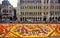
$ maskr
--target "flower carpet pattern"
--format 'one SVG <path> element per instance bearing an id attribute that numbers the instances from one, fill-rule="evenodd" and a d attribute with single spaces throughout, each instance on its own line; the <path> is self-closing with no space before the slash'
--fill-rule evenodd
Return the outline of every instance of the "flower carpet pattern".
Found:
<path id="1" fill-rule="evenodd" d="M 0 37 L 4 38 L 2 37 L 6 38 L 5 37 L 9 38 L 13 38 L 14 36 L 14 38 L 25 37 L 43 37 L 56 36 L 60 36 L 60 24 L 0 24 Z"/>

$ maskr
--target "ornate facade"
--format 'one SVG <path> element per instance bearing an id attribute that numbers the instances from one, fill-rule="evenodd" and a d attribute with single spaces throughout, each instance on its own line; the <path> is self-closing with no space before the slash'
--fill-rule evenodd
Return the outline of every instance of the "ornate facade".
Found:
<path id="1" fill-rule="evenodd" d="M 2 22 L 5 23 L 10 23 L 10 20 L 11 22 L 14 15 L 14 12 L 13 7 L 9 2 L 8 0 L 3 0 L 2 3 L 2 10 L 1 8 L 2 16 Z"/>
<path id="2" fill-rule="evenodd" d="M 17 9 L 17 14 L 16 12 L 17 16 L 19 22 L 20 20 L 20 23 L 53 23 L 57 22 L 55 23 L 60 23 L 60 0 L 18 0 Z"/>

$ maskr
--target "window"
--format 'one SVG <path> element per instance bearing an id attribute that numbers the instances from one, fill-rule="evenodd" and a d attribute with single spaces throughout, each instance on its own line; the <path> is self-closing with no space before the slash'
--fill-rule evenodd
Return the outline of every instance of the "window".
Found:
<path id="1" fill-rule="evenodd" d="M 24 9 L 24 6 L 21 8 Z"/>
<path id="2" fill-rule="evenodd" d="M 53 18 L 54 20 L 54 17 Z"/>
<path id="3" fill-rule="evenodd" d="M 51 20 L 49 21 L 52 21 L 52 17 L 48 18 Z"/>
<path id="4" fill-rule="evenodd" d="M 12 17 L 10 17 L 10 20 L 12 20 Z"/>
<path id="5" fill-rule="evenodd" d="M 60 21 L 60 17 L 58 17 L 58 21 Z"/>
<path id="6" fill-rule="evenodd" d="M 21 15 L 24 15 L 24 12 L 21 12 Z"/>
<path id="7" fill-rule="evenodd" d="M 55 15 L 58 15 L 57 11 L 55 11 Z"/>
<path id="8" fill-rule="evenodd" d="M 21 15 L 24 15 L 22 13 L 21 11 Z"/>
<path id="9" fill-rule="evenodd" d="M 37 18 L 36 16 L 36 20 L 37 22 Z"/>
<path id="10" fill-rule="evenodd" d="M 41 3 L 41 0 L 38 0 L 35 2 L 40 3 Z"/>
<path id="11" fill-rule="evenodd" d="M 44 14 L 45 16 L 45 11 Z"/>
<path id="12" fill-rule="evenodd" d="M 41 11 L 40 14 L 41 15 L 42 15 Z"/>
<path id="13" fill-rule="evenodd" d="M 21 4 L 22 3 L 26 2 L 26 0 L 20 0 Z"/>
<path id="14" fill-rule="evenodd" d="M 59 6 L 55 6 L 55 9 L 59 9 Z"/>
<path id="15" fill-rule="evenodd" d="M 44 4 L 47 3 L 48 5 L 49 0 L 44 0 Z"/>
<path id="16" fill-rule="evenodd" d="M 50 14 L 51 16 L 54 15 L 54 11 L 51 11 Z"/>
<path id="17" fill-rule="evenodd" d="M 20 3 L 22 3 L 22 0 L 19 0 Z"/>
<path id="18" fill-rule="evenodd" d="M 39 16 L 38 19 L 39 21 Z"/>
<path id="19" fill-rule="evenodd" d="M 54 6 L 50 6 L 50 9 L 54 9 Z"/>
<path id="20" fill-rule="evenodd" d="M 28 12 L 26 12 L 27 14 L 28 16 Z"/>
<path id="21" fill-rule="evenodd" d="M 55 6 L 55 9 L 60 9 L 60 6 Z"/>
<path id="22" fill-rule="evenodd" d="M 37 16 L 37 11 L 36 14 Z"/>
<path id="23" fill-rule="evenodd" d="M 54 3 L 54 0 L 50 0 L 50 3 Z"/>
<path id="24" fill-rule="evenodd" d="M 19 2 L 23 3 L 27 3 L 25 2 L 31 3 L 35 2 L 33 1 L 35 0 L 22 0 Z"/>
<path id="25" fill-rule="evenodd" d="M 41 9 L 41 6 L 38 6 L 38 9 Z"/>
<path id="26" fill-rule="evenodd" d="M 26 8 L 28 9 L 28 5 Z"/>
<path id="27" fill-rule="evenodd" d="M 60 11 L 57 11 L 57 14 L 60 15 Z"/>
<path id="28" fill-rule="evenodd" d="M 44 8 L 45 10 L 45 5 Z"/>
<path id="29" fill-rule="evenodd" d="M 25 8 L 26 9 L 27 9 L 26 5 Z"/>
<path id="30" fill-rule="evenodd" d="M 44 15 L 48 15 L 48 12 L 44 12 Z"/>
<path id="31" fill-rule="evenodd" d="M 33 15 L 33 12 L 29 12 L 29 15 Z"/>
<path id="32" fill-rule="evenodd" d="M 25 15 L 27 15 L 27 12 L 25 12 Z"/>
<path id="33" fill-rule="evenodd" d="M 33 0 L 27 0 L 25 1 L 32 3 L 36 1 Z"/>
<path id="34" fill-rule="evenodd" d="M 5 10 L 2 11 L 5 12 Z"/>
<path id="35" fill-rule="evenodd" d="M 42 20 L 42 17 L 40 17 L 40 20 Z"/>
<path id="36" fill-rule="evenodd" d="M 35 16 L 35 11 L 34 14 Z"/>
<path id="37" fill-rule="evenodd" d="M 8 10 L 3 10 L 3 13 L 8 13 Z"/>
<path id="38" fill-rule="evenodd" d="M 57 0 L 50 0 L 50 3 L 56 3 L 60 1 Z"/>
<path id="39" fill-rule="evenodd" d="M 34 8 L 35 10 L 35 5 Z"/>
<path id="40" fill-rule="evenodd" d="M 48 12 L 46 12 L 46 15 L 48 15 Z"/>
<path id="41" fill-rule="evenodd" d="M 56 4 L 57 2 L 58 4 L 58 0 L 54 0 Z"/>
<path id="42" fill-rule="evenodd" d="M 29 9 L 27 8 L 32 9 L 33 9 L 33 6 L 28 6 L 30 7 L 26 6 L 22 6 L 19 8 L 24 9 Z M 37 6 L 34 6 L 34 9 L 37 9 Z"/>
<path id="43" fill-rule="evenodd" d="M 60 5 L 59 8 L 60 10 Z"/>
<path id="44" fill-rule="evenodd" d="M 22 9 L 22 5 L 20 8 Z"/>
<path id="45" fill-rule="evenodd" d="M 58 0 L 58 3 L 60 3 L 60 0 Z"/>
<path id="46" fill-rule="evenodd" d="M 49 12 L 44 12 L 44 15 L 47 15 L 48 13 Z"/>
<path id="47" fill-rule="evenodd" d="M 57 17 L 54 18 L 57 19 Z"/>
<path id="48" fill-rule="evenodd" d="M 37 5 L 36 8 L 37 10 Z"/>
<path id="49" fill-rule="evenodd" d="M 38 12 L 38 15 L 41 15 L 41 12 Z"/>
<path id="50" fill-rule="evenodd" d="M 33 9 L 33 6 L 29 6 L 29 9 Z"/>
<path id="51" fill-rule="evenodd" d="M 44 0 L 44 5 L 46 2 L 46 0 Z"/>
<path id="52" fill-rule="evenodd" d="M 22 17 L 20 17 L 20 21 L 22 21 Z"/>
<path id="53" fill-rule="evenodd" d="M 36 15 L 39 15 L 39 11 L 38 14 Z"/>
<path id="54" fill-rule="evenodd" d="M 24 16 L 24 11 L 23 14 Z"/>
<path id="55" fill-rule="evenodd" d="M 46 17 L 45 18 L 44 16 L 43 21 L 46 21 Z"/>
<path id="56" fill-rule="evenodd" d="M 28 15 L 28 12 L 25 12 L 25 15 Z"/>
<path id="57" fill-rule="evenodd" d="M 24 9 L 24 6 L 19 7 L 22 9 Z"/>
<path id="58" fill-rule="evenodd" d="M 10 14 L 12 11 L 13 10 L 10 10 Z M 8 10 L 7 11 L 8 13 Z"/>
<path id="59" fill-rule="evenodd" d="M 44 6 L 44 9 L 48 9 L 48 6 Z"/>
<path id="60" fill-rule="evenodd" d="M 47 0 L 47 5 L 49 1 L 50 0 Z"/>

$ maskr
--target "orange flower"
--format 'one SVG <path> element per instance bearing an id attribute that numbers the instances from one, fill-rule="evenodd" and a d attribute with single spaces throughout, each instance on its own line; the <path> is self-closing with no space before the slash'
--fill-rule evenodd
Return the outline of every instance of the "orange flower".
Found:
<path id="1" fill-rule="evenodd" d="M 57 26 L 55 30 L 56 30 L 57 33 L 60 33 L 60 26 Z"/>

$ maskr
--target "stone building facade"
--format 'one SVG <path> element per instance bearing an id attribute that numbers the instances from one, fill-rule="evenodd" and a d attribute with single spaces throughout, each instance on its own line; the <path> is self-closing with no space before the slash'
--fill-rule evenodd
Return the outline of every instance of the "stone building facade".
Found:
<path id="1" fill-rule="evenodd" d="M 59 23 L 60 23 L 60 0 L 18 0 L 17 9 L 17 13 L 16 13 L 18 20 L 19 21 L 21 22 L 19 23 L 56 23 L 54 22 Z"/>
<path id="2" fill-rule="evenodd" d="M 2 3 L 2 7 L 1 11 L 2 15 L 2 23 L 10 23 L 10 20 L 11 22 L 14 15 L 14 10 L 12 9 L 14 9 L 12 5 L 10 4 L 8 0 L 3 0 Z"/>
<path id="3" fill-rule="evenodd" d="M 2 21 L 2 14 L 1 10 L 2 8 L 2 4 L 0 4 L 0 24 Z"/>

